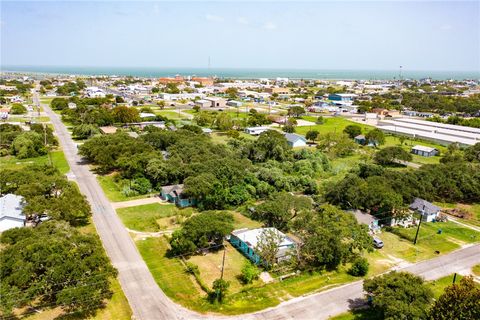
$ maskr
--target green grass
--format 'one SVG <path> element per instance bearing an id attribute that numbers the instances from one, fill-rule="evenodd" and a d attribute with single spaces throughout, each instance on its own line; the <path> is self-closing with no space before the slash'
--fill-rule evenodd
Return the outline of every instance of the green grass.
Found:
<path id="1" fill-rule="evenodd" d="M 49 164 L 49 157 L 46 155 L 38 157 L 23 159 L 18 159 L 13 156 L 7 156 L 0 158 L 0 169 L 19 169 L 24 166 L 33 164 L 42 165 Z M 69 166 L 62 151 L 52 151 L 50 154 L 52 160 L 52 164 L 61 172 L 59 173 L 65 174 L 70 171 Z"/>
<path id="2" fill-rule="evenodd" d="M 155 232 L 161 230 L 158 220 L 164 218 L 180 214 L 189 215 L 193 212 L 193 208 L 188 208 L 180 210 L 174 204 L 166 204 L 152 203 L 154 204 L 149 204 L 125 208 L 121 208 L 116 210 L 119 216 L 126 227 L 132 230 L 150 232 Z"/>
<path id="3" fill-rule="evenodd" d="M 474 273 L 475 275 L 480 277 L 480 264 L 477 265 L 472 268 L 473 275 Z"/>
<path id="4" fill-rule="evenodd" d="M 185 273 L 181 261 L 176 258 L 171 259 L 164 257 L 168 247 L 167 240 L 162 237 L 136 241 L 137 247 L 157 283 L 166 294 L 175 301 L 187 307 L 200 312 L 215 312 L 225 314 L 238 314 L 257 311 L 277 305 L 283 301 L 309 293 L 321 291 L 357 279 L 348 275 L 342 267 L 338 272 L 312 273 L 306 273 L 266 285 L 262 285 L 260 281 L 256 284 L 239 287 L 235 284 L 233 288 L 242 289 L 237 292 L 230 292 L 222 305 L 209 303 L 206 299 L 205 294 L 196 283 L 194 279 Z M 215 271 L 218 271 L 218 257 L 214 258 L 209 257 L 203 262 L 198 262 L 206 272 L 212 273 L 205 276 L 209 279 L 215 278 Z M 194 261 L 199 260 L 203 257 L 195 257 Z M 206 271 L 209 265 L 213 270 Z M 238 273 L 239 263 L 236 267 Z"/>
<path id="5" fill-rule="evenodd" d="M 385 144 L 380 147 L 382 148 L 394 146 L 401 146 L 405 151 L 410 152 L 412 147 L 416 145 L 420 145 L 435 148 L 439 150 L 441 155 L 446 152 L 447 148 L 443 146 L 431 142 L 415 139 L 405 138 L 403 145 L 400 144 L 399 136 L 395 136 L 390 134 L 385 136 Z M 411 154 L 413 158 L 411 162 L 422 164 L 438 164 L 442 156 L 425 157 Z"/>
<path id="6" fill-rule="evenodd" d="M 111 175 L 98 175 L 97 180 L 102 188 L 107 197 L 110 201 L 115 202 L 125 201 L 144 198 L 148 197 L 148 195 L 127 196 L 122 193 L 122 185 L 115 181 L 115 177 L 112 173 Z"/>
<path id="7" fill-rule="evenodd" d="M 427 286 L 431 288 L 434 294 L 434 298 L 437 299 L 444 293 L 445 288 L 453 284 L 453 280 L 454 276 L 453 274 L 441 278 L 436 280 L 430 281 L 427 282 Z M 459 274 L 457 274 L 456 279 L 456 283 L 457 283 L 464 277 Z"/>
<path id="8" fill-rule="evenodd" d="M 36 117 L 24 116 L 10 116 L 8 119 L 8 121 L 13 122 L 19 122 L 23 123 L 29 121 L 33 121 L 37 123 L 42 122 L 49 122 L 51 118 L 47 117 Z"/>
<path id="9" fill-rule="evenodd" d="M 156 109 L 155 114 L 164 116 L 170 119 L 178 120 L 181 119 L 188 119 L 186 116 L 180 113 L 180 115 L 177 111 L 171 110 L 157 110 Z"/>
<path id="10" fill-rule="evenodd" d="M 311 130 L 315 130 L 319 132 L 320 136 L 324 134 L 334 132 L 338 133 L 342 132 L 349 125 L 359 125 L 362 129 L 362 133 L 364 134 L 370 130 L 374 128 L 374 127 L 360 123 L 356 122 L 340 117 L 324 117 L 324 124 L 319 125 L 305 126 L 296 127 L 296 133 L 303 135 L 307 132 Z M 303 116 L 302 119 L 314 122 L 316 121 L 316 117 Z"/>

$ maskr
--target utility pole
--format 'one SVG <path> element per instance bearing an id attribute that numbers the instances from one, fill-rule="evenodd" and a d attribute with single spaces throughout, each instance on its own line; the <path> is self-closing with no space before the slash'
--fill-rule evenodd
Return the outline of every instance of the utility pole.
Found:
<path id="1" fill-rule="evenodd" d="M 223 252 L 222 267 L 221 271 L 221 275 L 220 279 L 222 279 L 223 281 L 224 269 L 225 259 L 226 251 L 226 247 L 227 246 L 223 245 L 224 249 Z"/>
<path id="2" fill-rule="evenodd" d="M 424 215 L 425 209 L 425 205 L 424 205 L 422 210 L 421 215 L 417 229 L 414 241 L 414 245 L 416 245 L 419 232 L 422 220 Z"/>
<path id="3" fill-rule="evenodd" d="M 457 275 L 457 273 L 454 273 L 453 281 L 452 284 L 455 284 Z"/>
<path id="4" fill-rule="evenodd" d="M 47 147 L 47 152 L 49 160 L 49 165 L 53 167 L 50 151 L 47 145 L 47 139 L 46 128 L 46 124 L 43 124 L 44 134 L 44 144 L 46 149 Z"/>

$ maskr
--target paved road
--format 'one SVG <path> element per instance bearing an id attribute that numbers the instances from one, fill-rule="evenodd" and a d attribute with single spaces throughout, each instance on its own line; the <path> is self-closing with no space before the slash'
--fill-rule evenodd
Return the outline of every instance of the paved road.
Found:
<path id="1" fill-rule="evenodd" d="M 359 303 L 362 296 L 362 280 L 316 294 L 290 300 L 275 307 L 256 313 L 234 317 L 217 317 L 210 315 L 202 315 L 189 311 L 173 302 L 159 289 L 142 258 L 138 252 L 133 241 L 119 219 L 95 178 L 86 165 L 81 164 L 75 145 L 65 127 L 61 122 L 58 115 L 51 111 L 49 107 L 44 105 L 45 110 L 50 117 L 74 176 L 83 194 L 85 194 L 92 207 L 93 213 L 93 220 L 108 255 L 119 272 L 120 283 L 130 304 L 136 319 L 204 319 L 209 318 L 226 319 L 326 319 L 330 316 L 348 311 L 350 307 Z M 480 245 L 474 245 L 434 259 L 412 265 L 402 269 L 423 276 L 428 280 L 433 280 L 457 272 L 464 272 L 480 262 Z M 34 95 L 34 99 L 38 104 L 38 96 Z"/>

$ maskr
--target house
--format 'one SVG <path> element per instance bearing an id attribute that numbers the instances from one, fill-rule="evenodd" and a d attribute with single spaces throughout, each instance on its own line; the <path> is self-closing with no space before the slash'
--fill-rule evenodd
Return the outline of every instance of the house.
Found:
<path id="1" fill-rule="evenodd" d="M 197 82 L 203 86 L 213 86 L 214 84 L 214 79 L 209 77 L 192 77 L 192 81 L 193 81 Z"/>
<path id="2" fill-rule="evenodd" d="M 425 200 L 419 198 L 415 198 L 413 202 L 410 204 L 409 208 L 414 211 L 421 214 L 422 216 L 422 221 L 427 222 L 431 222 L 435 220 L 441 210 L 441 208 Z"/>
<path id="3" fill-rule="evenodd" d="M 229 100 L 226 104 L 229 106 L 236 107 L 240 107 L 244 104 L 242 102 L 233 100 Z"/>
<path id="4" fill-rule="evenodd" d="M 12 194 L 7 194 L 0 198 L 0 232 L 2 232 L 13 228 L 25 226 L 26 218 L 24 214 L 23 215 L 24 197 Z"/>
<path id="5" fill-rule="evenodd" d="M 113 126 L 102 126 L 104 127 L 99 127 L 101 133 L 104 134 L 112 134 L 116 133 L 118 128 L 117 128 Z"/>
<path id="6" fill-rule="evenodd" d="M 417 145 L 413 147 L 412 146 L 411 153 L 421 156 L 426 157 L 431 157 L 439 154 L 439 151 L 435 148 L 418 145 Z"/>
<path id="7" fill-rule="evenodd" d="M 354 137 L 354 141 L 358 144 L 362 145 L 366 145 L 367 144 L 367 140 L 365 136 L 366 135 L 358 135 Z"/>
<path id="8" fill-rule="evenodd" d="M 276 261 L 279 262 L 289 259 L 292 251 L 297 247 L 297 243 L 292 239 L 280 231 L 275 228 L 264 228 L 250 229 L 245 228 L 243 229 L 239 229 L 232 231 L 229 240 L 229 242 L 255 264 L 258 264 L 262 263 L 262 258 L 256 252 L 258 242 L 261 240 L 263 233 L 270 230 L 276 233 L 282 240 L 277 244 L 278 250 L 276 257 Z"/>
<path id="9" fill-rule="evenodd" d="M 288 143 L 291 147 L 305 147 L 307 144 L 307 142 L 305 138 L 304 137 L 294 133 L 287 133 L 286 132 L 285 137 Z"/>
<path id="10" fill-rule="evenodd" d="M 9 114 L 10 110 L 10 108 L 0 108 L 0 119 L 8 119 Z"/>
<path id="11" fill-rule="evenodd" d="M 206 108 L 211 106 L 211 101 L 205 100 L 206 99 L 202 99 L 195 101 L 195 106 L 198 106 L 200 108 Z"/>
<path id="12" fill-rule="evenodd" d="M 177 206 L 182 208 L 196 205 L 196 200 L 189 198 L 184 195 L 184 184 L 178 184 L 176 185 L 171 185 L 165 186 L 161 188 L 161 198 L 177 205 Z"/>
<path id="13" fill-rule="evenodd" d="M 367 213 L 365 213 L 359 210 L 352 210 L 351 212 L 355 217 L 358 223 L 368 225 L 369 229 L 369 231 L 374 232 L 380 230 L 379 221 L 376 217 Z"/>
<path id="14" fill-rule="evenodd" d="M 290 93 L 290 89 L 289 88 L 277 87 L 271 87 L 270 88 L 266 88 L 263 90 L 267 93 L 272 94 L 284 95 L 288 95 Z"/>
<path id="15" fill-rule="evenodd" d="M 268 130 L 271 130 L 271 128 L 267 127 L 248 127 L 244 129 L 247 134 L 254 135 L 259 135 L 264 132 Z"/>
<path id="16" fill-rule="evenodd" d="M 210 107 L 215 108 L 225 108 L 226 106 L 226 100 L 222 98 L 218 97 L 207 97 L 203 99 L 211 103 Z"/>
<path id="17" fill-rule="evenodd" d="M 328 95 L 328 99 L 332 101 L 338 101 L 351 103 L 357 95 L 356 94 L 352 94 L 341 93 L 337 94 L 330 94 Z"/>

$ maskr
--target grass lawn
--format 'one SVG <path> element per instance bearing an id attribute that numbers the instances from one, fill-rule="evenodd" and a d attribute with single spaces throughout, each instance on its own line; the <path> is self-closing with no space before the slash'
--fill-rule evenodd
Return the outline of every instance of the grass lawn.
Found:
<path id="1" fill-rule="evenodd" d="M 441 278 L 439 279 L 427 282 L 427 286 L 431 288 L 434 294 L 434 298 L 437 299 L 443 294 L 446 287 L 450 286 L 453 282 L 454 275 L 453 274 Z M 457 283 L 464 277 L 459 274 L 457 274 L 456 279 L 456 283 Z"/>
<path id="2" fill-rule="evenodd" d="M 183 119 L 188 119 L 186 116 L 180 113 L 180 115 L 177 111 L 173 110 L 157 110 L 159 111 L 155 111 L 155 114 L 167 117 L 167 118 L 176 120 Z"/>
<path id="3" fill-rule="evenodd" d="M 176 258 L 171 259 L 164 257 L 169 245 L 163 236 L 136 241 L 137 246 L 158 285 L 171 298 L 184 306 L 200 312 L 215 312 L 225 314 L 238 314 L 257 311 L 277 305 L 283 301 L 309 293 L 317 292 L 341 284 L 358 279 L 348 275 L 342 268 L 338 272 L 310 273 L 305 273 L 298 276 L 286 279 L 280 282 L 276 282 L 266 285 L 256 284 L 245 286 L 238 292 L 230 292 L 222 305 L 212 304 L 207 301 L 203 292 L 192 277 L 185 273 L 184 268 L 180 260 Z M 218 271 L 219 257 L 209 258 L 201 262 L 206 278 L 214 278 Z M 236 263 L 230 266 L 231 270 L 239 269 Z M 211 267 L 214 271 L 206 271 L 207 266 Z M 203 257 L 192 257 L 195 261 Z"/>
<path id="4" fill-rule="evenodd" d="M 23 159 L 20 160 L 13 156 L 2 157 L 0 163 L 0 169 L 19 169 L 27 165 L 34 164 L 43 165 L 49 163 L 49 159 L 47 155 L 38 157 Z M 68 164 L 62 151 L 53 151 L 50 153 L 52 161 L 52 163 L 62 174 L 66 174 L 70 169 Z"/>
<path id="5" fill-rule="evenodd" d="M 426 141 L 416 139 L 416 140 L 405 137 L 404 143 L 403 143 L 402 147 L 405 151 L 410 152 L 412 147 L 416 145 L 420 145 L 435 148 L 439 150 L 441 154 L 445 153 L 447 149 L 446 147 Z M 420 164 L 438 164 L 442 156 L 425 157 L 412 154 L 412 162 Z M 399 136 L 390 135 L 390 134 L 385 136 L 385 144 L 380 148 L 395 146 L 400 146 Z"/>
<path id="6" fill-rule="evenodd" d="M 122 185 L 114 180 L 114 174 L 108 175 L 97 175 L 97 180 L 105 193 L 107 197 L 110 201 L 115 202 L 125 201 L 144 198 L 148 197 L 148 194 L 144 195 L 132 196 L 127 196 L 122 193 Z"/>
<path id="7" fill-rule="evenodd" d="M 477 265 L 472 268 L 473 275 L 474 273 L 475 275 L 480 277 L 480 264 Z"/>
<path id="8" fill-rule="evenodd" d="M 8 121 L 13 122 L 21 122 L 23 123 L 29 121 L 33 121 L 37 123 L 42 122 L 49 122 L 51 118 L 47 117 L 36 117 L 24 116 L 10 116 L 8 119 Z"/>
<path id="9" fill-rule="evenodd" d="M 226 143 L 231 139 L 226 133 L 222 132 L 212 132 L 210 135 L 211 138 L 213 142 L 218 143 L 224 144 Z M 243 132 L 238 132 L 240 133 L 240 137 L 244 138 L 247 140 L 252 140 L 256 139 L 256 137 Z"/>
<path id="10" fill-rule="evenodd" d="M 445 209 L 451 209 L 455 208 L 462 209 L 469 211 L 472 215 L 470 219 L 464 219 L 458 218 L 460 222 L 472 224 L 478 226 L 480 226 L 480 204 L 469 204 L 451 203 L 435 202 L 435 204 Z"/>
<path id="11" fill-rule="evenodd" d="M 454 222 L 445 222 L 443 223 L 422 223 L 417 241 L 417 245 L 413 245 L 413 241 L 416 231 L 416 227 L 408 228 L 399 227 L 390 232 L 383 232 L 377 236 L 384 241 L 385 247 L 379 250 L 387 257 L 389 256 L 401 259 L 411 262 L 416 262 L 438 256 L 434 251 L 439 251 L 441 255 L 460 248 L 463 244 L 475 242 L 480 240 L 480 233 L 453 223 Z M 442 234 L 437 234 L 438 229 L 442 229 Z"/>
<path id="12" fill-rule="evenodd" d="M 320 134 L 320 136 L 327 133 L 334 132 L 340 133 L 349 125 L 359 125 L 362 129 L 362 133 L 364 134 L 370 130 L 374 128 L 374 127 L 360 123 L 348 120 L 348 119 L 340 117 L 324 117 L 324 124 L 308 126 L 304 126 L 296 127 L 295 132 L 302 135 L 305 135 L 307 131 L 313 130 L 317 130 Z M 317 117 L 304 116 L 302 119 L 310 121 L 315 122 Z"/>
<path id="13" fill-rule="evenodd" d="M 184 215 L 191 215 L 194 209 L 188 208 L 180 210 L 174 204 L 166 204 L 152 203 L 154 204 L 149 204 L 125 208 L 121 208 L 116 210 L 119 216 L 126 227 L 132 230 L 150 232 L 155 232 L 161 229 L 159 222 L 160 219 L 177 215 L 181 213 Z"/>

